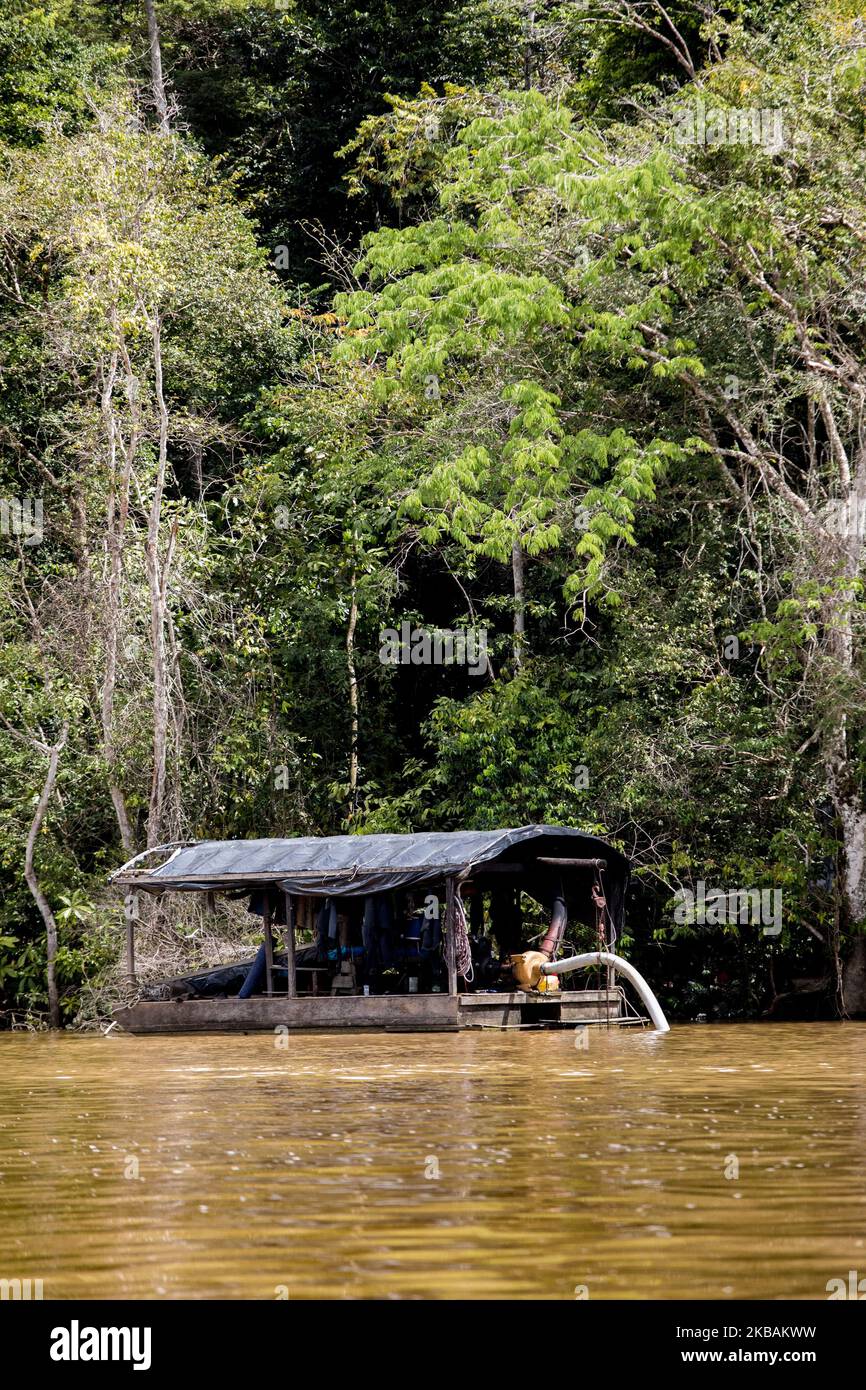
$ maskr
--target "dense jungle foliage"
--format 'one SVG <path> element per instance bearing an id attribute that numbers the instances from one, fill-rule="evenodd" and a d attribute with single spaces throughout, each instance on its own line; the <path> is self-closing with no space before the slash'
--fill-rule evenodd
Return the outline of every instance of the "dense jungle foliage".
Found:
<path id="1" fill-rule="evenodd" d="M 97 1021 L 114 998 L 125 920 L 107 874 L 143 847 L 184 839 L 561 823 L 601 831 L 634 859 L 627 948 L 676 1017 L 866 1012 L 866 873 L 864 615 L 861 563 L 866 497 L 866 12 L 865 0 L 537 0 L 356 0 L 5 0 L 0 15 L 0 748 L 0 1008 L 5 1025 Z M 144 965 L 195 963 L 246 943 L 169 904 L 145 923 Z M 782 891 L 782 932 L 736 922 L 682 920 L 675 894 L 698 887 Z M 383 662 L 383 632 L 410 629 L 486 632 L 485 667 Z M 56 929 L 55 1006 L 46 957 Z"/>

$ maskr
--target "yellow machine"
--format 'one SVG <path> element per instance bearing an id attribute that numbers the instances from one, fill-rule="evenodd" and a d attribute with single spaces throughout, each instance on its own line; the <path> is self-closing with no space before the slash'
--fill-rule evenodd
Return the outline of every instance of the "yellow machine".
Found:
<path id="1" fill-rule="evenodd" d="M 541 992 L 555 992 L 560 988 L 558 975 L 542 976 L 541 967 L 549 962 L 552 956 L 548 952 L 531 950 L 510 957 L 515 982 L 520 989 Z"/>

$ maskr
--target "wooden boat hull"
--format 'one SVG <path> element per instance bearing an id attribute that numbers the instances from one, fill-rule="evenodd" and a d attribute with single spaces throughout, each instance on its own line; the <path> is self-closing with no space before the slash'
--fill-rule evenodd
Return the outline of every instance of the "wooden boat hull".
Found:
<path id="1" fill-rule="evenodd" d="M 480 1028 L 508 1028 L 537 1024 L 576 1026 L 622 1021 L 619 990 L 560 991 L 557 995 L 537 995 L 520 992 L 450 996 L 446 994 L 362 996 L 266 997 L 164 1001 L 141 1001 L 114 1011 L 115 1022 L 125 1031 L 140 1034 L 178 1034 L 187 1033 L 366 1029 L 382 1031 L 436 1032 Z"/>

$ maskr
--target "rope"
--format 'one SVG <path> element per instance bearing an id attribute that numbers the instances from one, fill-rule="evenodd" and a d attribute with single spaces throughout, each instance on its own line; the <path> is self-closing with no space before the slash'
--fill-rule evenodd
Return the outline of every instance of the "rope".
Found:
<path id="1" fill-rule="evenodd" d="M 607 949 L 614 953 L 618 937 L 615 923 L 606 900 L 606 894 L 604 886 L 604 869 L 598 869 L 598 881 L 601 893 L 605 900 L 604 905 L 604 912 L 610 925 L 610 933 L 608 939 L 608 945 Z"/>
<path id="2" fill-rule="evenodd" d="M 605 916 L 607 912 L 606 898 L 599 873 L 593 884 L 591 895 L 596 911 L 596 932 L 599 952 L 604 952 L 608 949 L 605 940 Z M 606 1025 L 610 1028 L 610 994 L 611 972 L 608 966 L 604 976 Z"/>
<path id="3" fill-rule="evenodd" d="M 454 904 L 455 957 L 457 973 L 465 979 L 468 984 L 472 982 L 474 976 L 466 915 L 461 895 L 458 891 L 455 895 Z"/>
<path id="4" fill-rule="evenodd" d="M 601 885 L 597 877 L 591 891 L 591 897 L 596 910 L 596 933 L 599 951 L 606 951 L 604 919 L 606 908 L 606 899 Z"/>

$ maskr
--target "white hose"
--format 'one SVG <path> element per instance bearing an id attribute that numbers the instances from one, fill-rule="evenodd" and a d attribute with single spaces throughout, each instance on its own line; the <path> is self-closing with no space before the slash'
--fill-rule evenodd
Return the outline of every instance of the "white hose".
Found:
<path id="1" fill-rule="evenodd" d="M 582 954 L 547 963 L 540 967 L 543 975 L 562 975 L 577 969 L 586 968 L 596 965 L 605 965 L 610 966 L 630 982 L 648 1011 L 651 1021 L 658 1032 L 665 1033 L 671 1030 L 656 997 L 643 977 L 629 962 L 618 956 L 608 952 L 597 952 Z"/>

